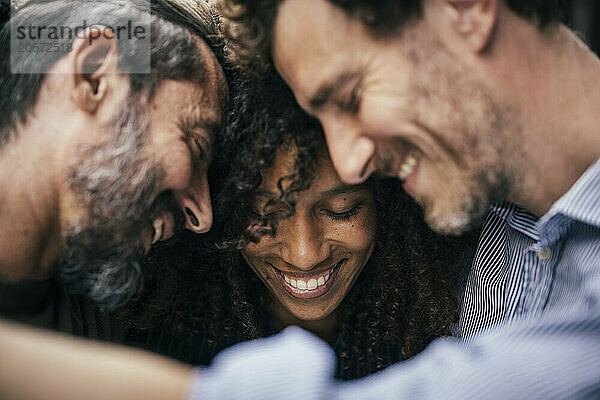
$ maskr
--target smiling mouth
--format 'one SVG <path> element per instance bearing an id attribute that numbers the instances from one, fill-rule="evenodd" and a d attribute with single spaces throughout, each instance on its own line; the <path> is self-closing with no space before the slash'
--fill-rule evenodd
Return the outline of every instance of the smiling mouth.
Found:
<path id="1" fill-rule="evenodd" d="M 397 178 L 403 182 L 406 182 L 415 172 L 419 164 L 420 157 L 418 151 L 410 145 L 407 149 L 400 150 L 392 148 L 382 151 L 375 160 L 377 172 L 384 176 Z"/>
<path id="2" fill-rule="evenodd" d="M 177 229 L 177 223 L 175 219 L 176 217 L 169 211 L 162 211 L 159 215 L 155 215 L 149 222 L 145 231 L 142 237 L 142 241 L 146 255 L 148 253 L 153 245 L 159 241 L 167 239 L 174 235 L 174 234 Z"/>
<path id="3" fill-rule="evenodd" d="M 160 240 L 163 234 L 164 220 L 159 217 L 153 220 L 152 224 L 154 229 L 154 233 L 153 238 L 151 244 L 154 244 Z"/>
<path id="4" fill-rule="evenodd" d="M 311 299 L 319 297 L 323 295 L 328 291 L 336 277 L 339 269 L 345 262 L 348 259 L 342 259 L 332 267 L 325 271 L 317 275 L 300 277 L 284 273 L 276 268 L 272 266 L 278 273 L 282 283 L 286 290 L 294 297 L 304 299 Z"/>
<path id="5" fill-rule="evenodd" d="M 401 165 L 395 172 L 396 177 L 402 181 L 405 181 L 414 171 L 418 163 L 418 161 L 414 153 L 409 153 L 405 158 Z"/>

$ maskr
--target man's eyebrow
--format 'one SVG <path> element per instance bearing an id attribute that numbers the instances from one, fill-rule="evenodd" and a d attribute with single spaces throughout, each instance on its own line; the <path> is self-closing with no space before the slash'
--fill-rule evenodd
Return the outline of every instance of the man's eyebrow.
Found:
<path id="1" fill-rule="evenodd" d="M 323 83 L 317 90 L 309 101 L 310 108 L 315 111 L 321 108 L 330 101 L 332 94 L 344 87 L 349 82 L 356 79 L 360 76 L 358 72 L 354 71 L 347 71 L 339 75 L 332 81 Z"/>
<path id="2" fill-rule="evenodd" d="M 212 140 L 216 135 L 220 133 L 223 128 L 223 124 L 221 120 L 204 115 L 199 115 L 189 116 L 183 116 L 180 122 L 182 129 L 191 132 L 201 129 L 206 131 L 210 136 Z"/>
<path id="3" fill-rule="evenodd" d="M 209 159 L 212 159 L 212 149 L 216 136 L 220 133 L 223 128 L 223 124 L 221 120 L 205 116 L 196 115 L 192 117 L 189 114 L 182 117 L 179 123 L 181 129 L 186 136 L 192 138 L 197 136 L 196 131 L 201 130 L 205 131 L 208 135 L 208 137 L 203 136 L 201 142 L 205 143 L 209 148 L 201 148 L 200 150 L 206 153 Z"/>
<path id="4" fill-rule="evenodd" d="M 216 137 L 224 128 L 224 117 L 217 111 L 211 110 L 207 110 L 199 104 L 190 104 L 182 114 L 180 124 L 189 131 L 192 131 L 202 129 L 208 132 L 212 139 Z"/>

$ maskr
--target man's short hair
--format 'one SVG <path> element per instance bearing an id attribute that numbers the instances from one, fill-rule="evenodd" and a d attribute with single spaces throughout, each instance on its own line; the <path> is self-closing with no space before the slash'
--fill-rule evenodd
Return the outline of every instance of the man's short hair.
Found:
<path id="1" fill-rule="evenodd" d="M 226 20 L 224 32 L 232 61 L 253 74 L 261 74 L 272 68 L 271 50 L 273 30 L 278 8 L 283 0 L 221 0 L 219 4 L 219 11 Z M 398 33 L 406 23 L 422 16 L 423 0 L 327 0 L 344 10 L 348 15 L 358 19 L 376 36 L 384 36 Z M 504 0 L 513 12 L 531 21 L 542 30 L 562 19 L 559 0 Z"/>
<path id="2" fill-rule="evenodd" d="M 11 11 L 10 20 L 26 26 L 35 18 L 36 24 L 51 26 L 58 25 L 73 28 L 84 20 L 106 21 L 107 26 L 126 18 L 147 21 L 151 31 L 151 74 L 130 74 L 132 93 L 147 91 L 150 97 L 155 89 L 164 79 L 187 81 L 201 79 L 205 67 L 205 61 L 197 46 L 196 37 L 203 38 L 222 64 L 224 60 L 222 39 L 218 27 L 218 16 L 206 2 L 190 0 L 151 0 L 151 15 L 146 12 L 149 0 L 32 0 Z M 8 23 L 9 1 L 2 0 L 2 21 L 0 21 L 0 147 L 14 136 L 16 125 L 25 123 L 30 110 L 36 103 L 38 94 L 46 75 L 29 73 L 11 73 L 10 32 Z M 13 67 L 23 66 L 29 63 L 45 63 L 43 70 L 47 71 L 64 55 L 57 53 L 28 52 L 13 55 Z M 119 45 L 119 66 L 126 65 L 129 59 L 148 55 L 139 55 L 134 41 L 120 40 Z"/>

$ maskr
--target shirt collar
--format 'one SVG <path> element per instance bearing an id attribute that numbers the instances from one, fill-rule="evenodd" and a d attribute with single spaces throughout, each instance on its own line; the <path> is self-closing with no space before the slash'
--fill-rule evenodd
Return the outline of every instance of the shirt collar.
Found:
<path id="1" fill-rule="evenodd" d="M 600 227 L 600 158 L 592 166 L 588 168 L 565 195 L 555 202 L 548 213 L 541 218 L 540 225 L 542 225 L 554 217 L 560 215 L 591 225 Z"/>
<path id="2" fill-rule="evenodd" d="M 539 234 L 536 225 L 538 218 L 525 209 L 507 201 L 499 203 L 494 203 L 489 210 L 502 219 L 513 229 L 527 236 L 536 241 L 539 241 Z"/>

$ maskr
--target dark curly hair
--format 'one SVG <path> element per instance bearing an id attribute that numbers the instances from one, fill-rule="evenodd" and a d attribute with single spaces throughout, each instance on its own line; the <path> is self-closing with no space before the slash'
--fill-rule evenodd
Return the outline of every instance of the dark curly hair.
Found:
<path id="1" fill-rule="evenodd" d="M 261 172 L 271 167 L 277 150 L 282 146 L 294 146 L 298 149 L 293 176 L 282 178 L 291 182 L 287 191 L 280 183 L 281 196 L 290 199 L 289 193 L 310 187 L 318 157 L 325 154 L 324 137 L 318 123 L 300 109 L 286 85 L 277 77 L 271 76 L 260 82 L 250 81 L 238 82 L 228 128 L 211 173 L 215 219 L 215 230 L 209 235 L 199 237 L 188 234 L 155 249 L 148 258 L 145 294 L 127 309 L 125 317 L 134 330 L 166 327 L 170 335 L 177 335 L 181 348 L 174 352 L 171 345 L 153 347 L 190 363 L 208 363 L 217 352 L 233 343 L 275 333 L 268 311 L 272 299 L 268 290 L 242 258 L 238 250 L 251 241 L 261 240 L 249 233 L 247 228 L 253 224 L 252 209 L 253 195 L 261 184 Z M 345 379 L 360 377 L 417 354 L 434 338 L 450 334 L 450 327 L 456 320 L 455 276 L 464 250 L 472 244 L 470 238 L 443 237 L 432 232 L 425 223 L 420 209 L 404 192 L 398 179 L 371 178 L 369 184 L 374 193 L 378 222 L 376 244 L 373 254 L 340 306 L 337 337 L 332 344 L 339 358 L 338 376 Z M 193 353 L 198 340 L 203 341 L 202 354 Z M 221 250 L 212 250 L 216 243 Z"/>
<path id="2" fill-rule="evenodd" d="M 283 0 L 223 0 L 218 3 L 218 9 L 224 20 L 224 33 L 232 62 L 252 73 L 259 75 L 272 68 L 271 50 L 273 30 L 278 8 Z M 421 16 L 423 8 L 423 0 L 327 0 L 341 8 L 351 16 L 357 18 L 376 36 L 386 36 L 396 33 L 404 27 L 406 23 Z M 517 14 L 534 22 L 542 31 L 553 23 L 563 19 L 560 6 L 560 0 L 503 0 Z"/>

